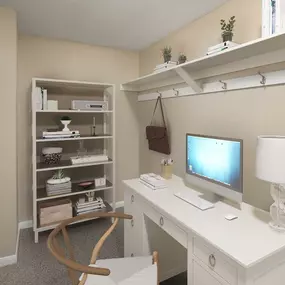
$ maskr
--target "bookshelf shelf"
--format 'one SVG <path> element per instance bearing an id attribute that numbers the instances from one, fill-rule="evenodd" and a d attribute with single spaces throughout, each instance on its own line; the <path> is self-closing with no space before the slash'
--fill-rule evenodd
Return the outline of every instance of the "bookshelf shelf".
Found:
<path id="1" fill-rule="evenodd" d="M 90 192 L 94 192 L 108 190 L 112 189 L 113 186 L 111 182 L 107 181 L 105 186 L 95 188 L 91 188 L 87 190 L 80 190 L 80 188 L 78 185 L 78 183 L 72 183 L 72 189 L 71 193 L 61 194 L 62 195 L 47 196 L 46 191 L 44 187 L 41 187 L 37 189 L 37 200 L 38 202 L 43 201 L 55 199 L 60 198 L 73 196 L 80 195 Z"/>
<path id="2" fill-rule="evenodd" d="M 36 140 L 37 143 L 50 142 L 70 141 L 90 140 L 110 139 L 114 138 L 113 137 L 112 135 L 105 135 L 101 134 L 103 135 L 89 136 L 83 136 L 72 138 L 54 138 L 50 139 L 38 138 Z"/>
<path id="3" fill-rule="evenodd" d="M 51 225 L 45 226 L 40 226 L 34 230 L 36 231 L 34 232 L 38 232 L 37 233 L 46 231 L 54 229 L 59 223 L 56 223 Z M 106 208 L 104 209 L 99 210 L 96 212 L 112 212 L 113 210 L 113 208 L 108 202 L 104 201 Z M 94 220 L 98 219 L 96 216 L 95 218 L 82 220 L 74 222 L 75 223 L 69 224 L 72 225 L 85 222 Z M 38 226 L 40 224 L 38 220 L 37 221 Z"/>

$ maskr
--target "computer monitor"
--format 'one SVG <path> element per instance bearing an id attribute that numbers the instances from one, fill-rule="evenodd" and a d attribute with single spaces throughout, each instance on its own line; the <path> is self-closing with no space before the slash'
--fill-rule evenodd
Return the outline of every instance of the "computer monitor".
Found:
<path id="1" fill-rule="evenodd" d="M 242 202 L 243 186 L 243 141 L 238 139 L 233 139 L 191 134 L 186 134 L 186 181 L 192 185 L 201 188 L 237 202 Z"/>

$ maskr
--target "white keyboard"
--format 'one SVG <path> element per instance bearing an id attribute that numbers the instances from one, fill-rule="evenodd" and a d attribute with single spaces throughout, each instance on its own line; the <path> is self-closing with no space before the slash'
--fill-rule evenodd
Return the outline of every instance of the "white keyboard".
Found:
<path id="1" fill-rule="evenodd" d="M 192 193 L 191 194 L 191 190 L 187 191 L 186 191 L 175 193 L 174 195 L 179 198 L 188 203 L 198 208 L 203 211 L 212 208 L 214 208 L 214 204 L 201 198 L 198 196 Z"/>

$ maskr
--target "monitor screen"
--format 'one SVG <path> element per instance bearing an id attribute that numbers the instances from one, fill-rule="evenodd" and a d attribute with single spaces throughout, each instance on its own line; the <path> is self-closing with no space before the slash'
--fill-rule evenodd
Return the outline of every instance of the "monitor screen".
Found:
<path id="1" fill-rule="evenodd" d="M 186 146 L 187 156 L 186 167 L 187 173 L 234 190 L 241 193 L 243 192 L 242 177 L 242 140 L 229 139 L 187 134 L 186 139 Z"/>

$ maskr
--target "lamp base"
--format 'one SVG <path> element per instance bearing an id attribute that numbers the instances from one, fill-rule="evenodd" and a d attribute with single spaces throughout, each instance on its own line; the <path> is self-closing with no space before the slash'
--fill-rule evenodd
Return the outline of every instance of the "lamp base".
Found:
<path id="1" fill-rule="evenodd" d="M 281 225 L 276 223 L 277 222 L 271 221 L 269 224 L 271 228 L 275 230 L 276 231 L 281 232 L 285 232 L 285 227 Z"/>

